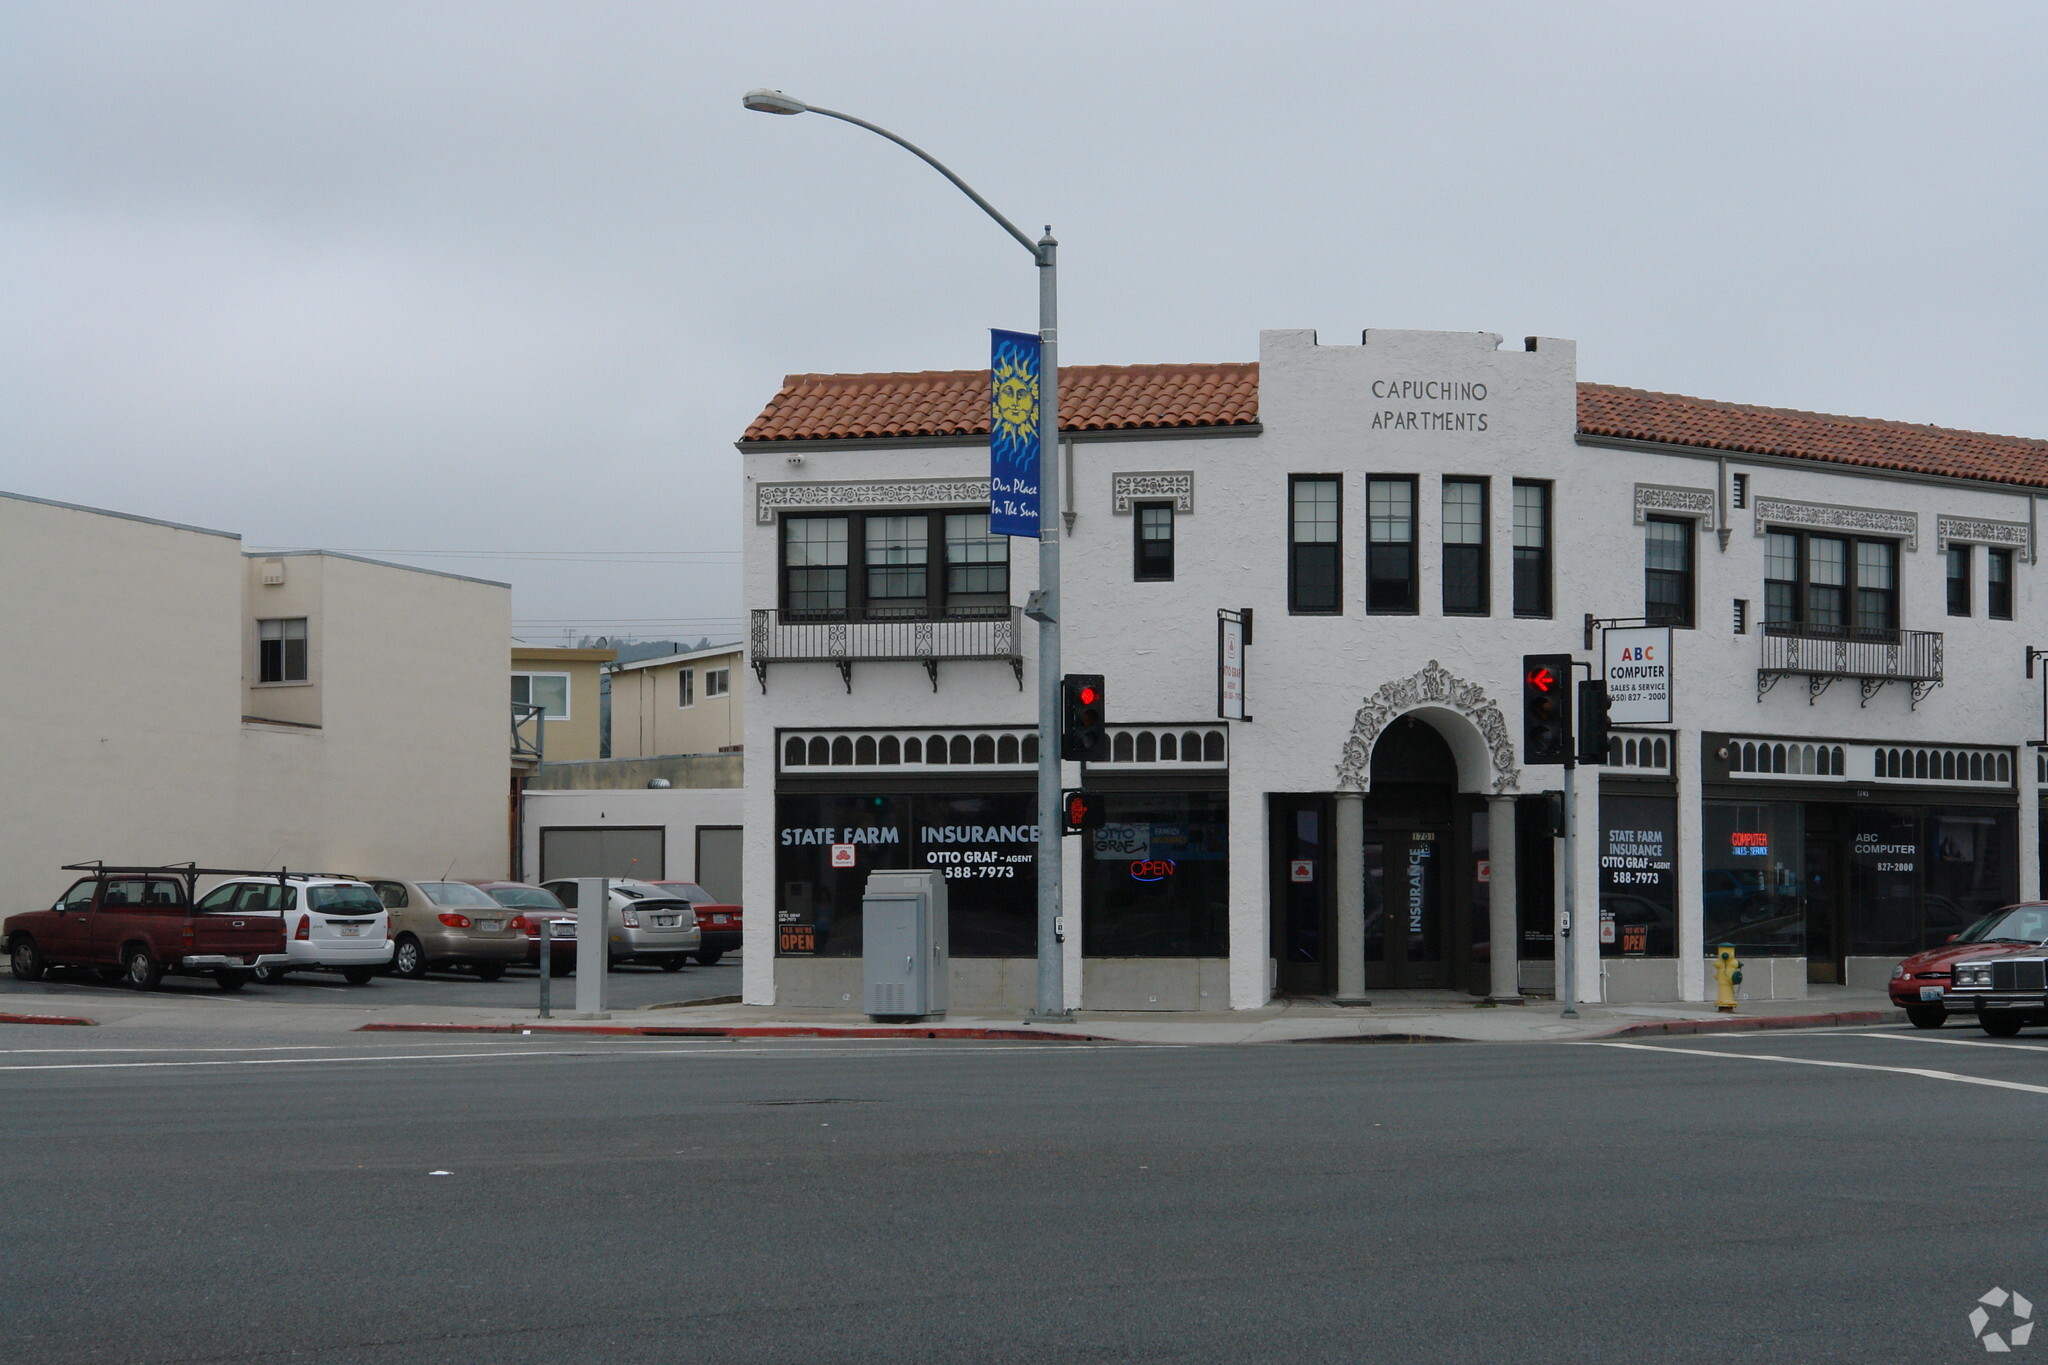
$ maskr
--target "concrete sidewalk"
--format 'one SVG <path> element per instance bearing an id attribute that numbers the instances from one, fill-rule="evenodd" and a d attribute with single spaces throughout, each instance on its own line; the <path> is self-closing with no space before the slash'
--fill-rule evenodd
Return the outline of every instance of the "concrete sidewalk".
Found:
<path id="1" fill-rule="evenodd" d="M 1818 985 L 1806 1000 L 1743 1002 L 1732 1016 L 1696 1003 L 1579 1005 L 1576 1019 L 1563 1019 L 1561 1005 L 1545 1000 L 1495 1008 L 1451 992 L 1382 992 L 1371 1007 L 1344 1008 L 1317 1001 L 1287 1001 L 1254 1010 L 1200 1014 L 1078 1012 L 1072 1024 L 1032 1025 L 1015 1014 L 954 1012 L 941 1022 L 881 1025 L 856 1012 L 686 1002 L 613 1012 L 607 1021 L 577 1020 L 564 1010 L 545 1022 L 531 1009 L 264 1003 L 228 996 L 136 994 L 64 1001 L 66 1008 L 41 1010 L 49 1023 L 86 1021 L 128 1034 L 243 1030 L 312 1035 L 358 1031 L 522 1033 L 546 1030 L 613 1035 L 1060 1038 L 1184 1045 L 1301 1042 L 1543 1042 L 1654 1034 L 1785 1028 L 1844 1027 L 1903 1022 L 1904 1017 L 1882 993 Z M 0 1017 L 0 1028 L 17 1037 L 27 1029 Z"/>

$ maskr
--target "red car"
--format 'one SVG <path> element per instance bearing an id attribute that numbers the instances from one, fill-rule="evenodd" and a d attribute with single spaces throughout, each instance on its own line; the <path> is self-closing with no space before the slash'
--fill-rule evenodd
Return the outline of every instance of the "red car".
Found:
<path id="1" fill-rule="evenodd" d="M 552 975 L 567 976 L 574 970 L 577 944 L 577 913 L 563 906 L 560 900 L 544 888 L 526 883 L 500 880 L 474 880 L 470 883 L 483 890 L 501 905 L 521 912 L 513 919 L 513 927 L 524 933 L 528 941 L 527 965 L 539 967 L 541 952 L 541 921 L 553 921 L 549 958 Z"/>
<path id="2" fill-rule="evenodd" d="M 684 881 L 658 881 L 651 883 L 692 904 L 701 936 L 701 947 L 694 955 L 700 965 L 710 966 L 716 964 L 726 951 L 736 951 L 741 947 L 743 911 L 741 905 L 721 903 L 696 883 Z"/>
<path id="3" fill-rule="evenodd" d="M 1949 1012 L 1947 998 L 1952 964 L 1965 957 L 1977 960 L 2017 953 L 2036 951 L 2048 942 L 2048 902 L 2032 902 L 2006 907 L 1981 918 L 1947 943 L 1903 959 L 1894 970 L 1888 989 L 1892 1002 L 1905 1010 L 1912 1025 L 1925 1029 L 1941 1028 Z"/>

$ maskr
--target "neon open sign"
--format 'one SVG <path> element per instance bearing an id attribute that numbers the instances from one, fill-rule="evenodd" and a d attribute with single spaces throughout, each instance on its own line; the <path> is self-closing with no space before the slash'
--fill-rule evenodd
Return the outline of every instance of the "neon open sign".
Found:
<path id="1" fill-rule="evenodd" d="M 1130 865 L 1130 874 L 1134 880 L 1142 882 L 1158 882 L 1174 874 L 1177 865 L 1171 860 L 1163 859 L 1133 861 Z"/>

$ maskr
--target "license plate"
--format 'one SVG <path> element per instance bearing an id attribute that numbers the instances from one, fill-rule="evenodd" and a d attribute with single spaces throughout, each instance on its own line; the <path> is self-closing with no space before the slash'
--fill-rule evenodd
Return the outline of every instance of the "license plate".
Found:
<path id="1" fill-rule="evenodd" d="M 1938 986 L 1921 986 L 1919 997 L 1922 1001 L 1941 1001 L 1943 997 L 1943 989 Z"/>
<path id="2" fill-rule="evenodd" d="M 675 916 L 671 915 L 663 916 L 659 915 L 655 917 L 655 922 L 657 927 L 674 927 L 676 920 Z"/>
<path id="3" fill-rule="evenodd" d="M 714 914 L 711 919 L 714 924 L 722 925 L 730 923 L 729 916 L 722 914 Z"/>
<path id="4" fill-rule="evenodd" d="M 476 922 L 479 929 L 485 931 L 497 931 L 501 926 L 503 921 L 495 919 L 481 919 Z"/>
<path id="5" fill-rule="evenodd" d="M 359 937 L 361 933 L 361 925 L 339 925 L 338 929 L 339 935 L 343 937 Z"/>

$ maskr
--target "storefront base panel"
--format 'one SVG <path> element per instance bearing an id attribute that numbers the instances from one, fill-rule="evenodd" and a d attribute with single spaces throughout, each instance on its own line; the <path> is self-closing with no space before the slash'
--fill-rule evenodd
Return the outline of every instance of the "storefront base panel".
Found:
<path id="1" fill-rule="evenodd" d="M 1605 981 L 1604 1001 L 1619 1004 L 1679 1001 L 1680 995 L 1678 960 L 1674 958 L 1613 958 L 1602 960 L 1602 970 Z"/>
<path id="2" fill-rule="evenodd" d="M 1523 960 L 1518 963 L 1518 979 L 1520 990 L 1525 993 L 1546 996 L 1555 995 L 1555 973 L 1554 962 L 1549 960 Z"/>
<path id="3" fill-rule="evenodd" d="M 1229 960 L 1224 958 L 1135 958 L 1127 959 L 1083 959 L 1083 1007 L 1092 1010 L 1119 1011 L 1177 1011 L 1222 1010 L 1229 1009 Z"/>
<path id="4" fill-rule="evenodd" d="M 775 965 L 776 1002 L 779 1007 L 858 1009 L 861 1003 L 863 962 L 858 958 L 798 958 L 777 958 Z"/>
<path id="5" fill-rule="evenodd" d="M 1844 983 L 1851 988 L 1876 991 L 1887 991 L 1893 970 L 1901 960 L 1902 956 L 1849 956 L 1844 959 Z"/>
<path id="6" fill-rule="evenodd" d="M 1742 958 L 1742 982 L 1735 988 L 1738 1001 L 1757 1000 L 1805 999 L 1808 994 L 1808 978 L 1807 959 L 1803 957 L 1758 957 Z M 1706 968 L 1706 989 L 1711 1003 L 1717 989 L 1713 960 L 1709 957 Z"/>
<path id="7" fill-rule="evenodd" d="M 955 1012 L 1028 1011 L 1036 1005 L 1037 962 L 1035 958 L 956 958 L 951 961 L 949 977 L 949 1008 Z M 783 957 L 775 961 L 776 997 L 778 1006 L 801 1008 L 860 1009 L 863 998 L 863 959 Z"/>

